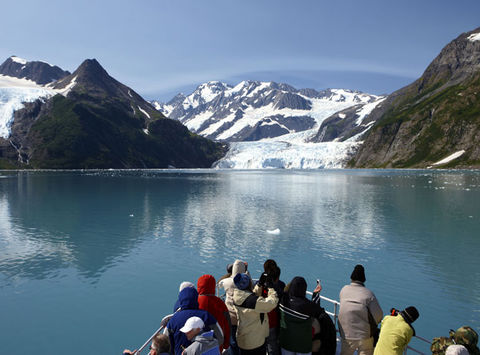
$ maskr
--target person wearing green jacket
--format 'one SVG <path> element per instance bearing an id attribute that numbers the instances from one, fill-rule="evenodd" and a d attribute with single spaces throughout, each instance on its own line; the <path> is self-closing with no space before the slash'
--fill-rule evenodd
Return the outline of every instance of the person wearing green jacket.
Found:
<path id="1" fill-rule="evenodd" d="M 412 324 L 418 318 L 419 312 L 415 307 L 411 306 L 400 312 L 393 310 L 392 315 L 385 316 L 381 323 L 380 333 L 378 342 L 375 347 L 374 355 L 402 355 L 411 339 L 416 334 Z"/>

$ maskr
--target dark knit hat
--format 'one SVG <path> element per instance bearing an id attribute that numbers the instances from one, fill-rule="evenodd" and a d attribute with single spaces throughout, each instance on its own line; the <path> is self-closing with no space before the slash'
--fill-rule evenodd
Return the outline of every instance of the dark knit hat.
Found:
<path id="1" fill-rule="evenodd" d="M 419 313 L 417 309 L 413 306 L 408 306 L 410 307 L 405 308 L 401 313 L 403 317 L 408 323 L 412 323 L 419 317 Z"/>
<path id="2" fill-rule="evenodd" d="M 362 283 L 366 281 L 364 268 L 362 265 L 358 264 L 359 265 L 356 265 L 350 277 L 352 281 L 358 281 L 362 282 Z"/>
<path id="3" fill-rule="evenodd" d="M 238 273 L 234 278 L 234 283 L 237 288 L 241 290 L 243 290 L 247 289 L 250 285 L 250 278 L 248 274 L 244 273 Z"/>

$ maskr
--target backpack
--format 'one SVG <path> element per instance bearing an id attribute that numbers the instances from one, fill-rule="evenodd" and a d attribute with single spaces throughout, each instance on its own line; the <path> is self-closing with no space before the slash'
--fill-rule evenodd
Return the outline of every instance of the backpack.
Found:
<path id="1" fill-rule="evenodd" d="M 437 337 L 433 338 L 432 343 L 430 349 L 432 353 L 432 355 L 445 355 L 447 347 L 456 343 L 454 341 L 452 338 L 448 337 Z"/>
<path id="2" fill-rule="evenodd" d="M 450 330 L 449 337 L 437 337 L 433 339 L 431 346 L 432 355 L 445 355 L 446 350 L 450 344 L 451 345 L 456 344 L 465 346 L 469 352 L 470 355 L 480 355 L 480 351 L 477 345 L 478 339 L 478 335 L 472 328 L 467 326 L 463 326 L 456 331 Z"/>

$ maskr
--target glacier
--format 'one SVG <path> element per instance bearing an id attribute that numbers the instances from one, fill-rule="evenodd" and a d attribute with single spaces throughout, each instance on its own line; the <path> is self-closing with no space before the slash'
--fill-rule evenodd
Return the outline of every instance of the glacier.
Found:
<path id="1" fill-rule="evenodd" d="M 43 86 L 36 83 L 28 79 L 12 77 L 0 74 L 0 137 L 7 139 L 11 133 L 11 127 L 14 120 L 14 112 L 23 108 L 25 103 L 33 102 L 39 99 L 45 100 L 57 94 L 67 96 L 70 91 L 76 84 L 76 77 L 72 79 L 70 83 L 63 89 L 53 89 L 50 84 Z M 14 60 L 22 60 L 17 58 Z"/>
<path id="2" fill-rule="evenodd" d="M 11 87 L 0 87 L 0 137 L 7 139 L 10 135 L 11 131 L 11 126 L 14 119 L 14 112 L 23 108 L 25 102 L 33 102 L 41 98 L 47 98 L 52 96 L 56 93 L 54 91 L 43 88 Z"/>
<path id="3" fill-rule="evenodd" d="M 343 168 L 345 164 L 363 142 L 335 142 L 313 143 L 293 143 L 285 141 L 254 141 L 252 142 L 237 142 L 231 143 L 230 148 L 225 157 L 215 163 L 213 167 L 217 169 L 266 169 L 270 168 L 291 169 L 332 169 Z"/>

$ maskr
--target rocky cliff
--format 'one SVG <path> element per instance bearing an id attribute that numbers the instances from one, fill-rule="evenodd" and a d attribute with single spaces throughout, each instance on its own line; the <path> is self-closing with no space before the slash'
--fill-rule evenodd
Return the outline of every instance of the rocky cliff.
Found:
<path id="1" fill-rule="evenodd" d="M 413 83 L 393 93 L 369 115 L 368 120 L 376 122 L 365 138 L 364 143 L 347 166 L 354 167 L 417 168 L 435 167 L 480 168 L 480 83 L 480 28 L 475 30 L 461 35 L 446 46 L 427 68 L 421 77 Z"/>

